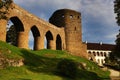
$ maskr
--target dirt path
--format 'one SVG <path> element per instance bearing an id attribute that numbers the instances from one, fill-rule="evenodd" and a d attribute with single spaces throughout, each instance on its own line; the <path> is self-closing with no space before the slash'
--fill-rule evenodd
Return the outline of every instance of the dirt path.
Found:
<path id="1" fill-rule="evenodd" d="M 111 80 L 120 80 L 120 72 L 112 69 L 109 69 L 110 73 Z"/>
<path id="2" fill-rule="evenodd" d="M 111 77 L 111 80 L 120 80 L 120 77 Z"/>

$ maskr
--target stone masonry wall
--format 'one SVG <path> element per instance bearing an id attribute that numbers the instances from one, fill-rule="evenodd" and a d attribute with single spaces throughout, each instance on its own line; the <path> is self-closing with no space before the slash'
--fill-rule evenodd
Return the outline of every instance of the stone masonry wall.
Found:
<path id="1" fill-rule="evenodd" d="M 82 42 L 82 33 L 81 18 L 81 14 L 78 12 L 72 10 L 66 9 L 60 9 L 62 10 L 58 10 L 55 12 L 53 14 L 49 20 L 49 22 L 59 27 L 61 27 L 65 28 L 65 36 L 66 46 L 66 50 L 73 54 L 74 55 L 81 56 L 87 58 L 88 58 L 87 52 L 87 48 L 85 43 L 84 45 Z"/>
<path id="2" fill-rule="evenodd" d="M 55 46 L 59 45 L 62 47 L 58 49 L 64 50 L 68 50 L 67 51 L 74 55 L 81 56 L 87 58 L 88 58 L 86 45 L 82 43 L 82 32 L 81 19 L 81 15 L 80 13 L 73 10 L 65 9 L 58 10 L 55 12 L 54 13 L 49 20 L 49 22 L 47 22 L 39 18 L 34 15 L 23 9 L 17 5 L 13 3 L 11 8 L 9 10 L 7 15 L 6 15 L 8 18 L 8 20 L 0 20 L 0 40 L 5 41 L 6 41 L 6 26 L 9 20 L 11 20 L 15 26 L 17 30 L 18 36 L 17 42 L 18 42 L 17 46 L 20 48 L 24 48 L 28 49 L 29 48 L 28 44 L 29 42 L 28 37 L 29 39 L 29 33 L 31 29 L 33 34 L 34 40 L 34 49 L 37 50 L 44 49 L 44 45 L 45 36 L 48 35 L 49 35 L 47 39 L 48 39 L 49 44 L 48 45 L 50 49 L 56 50 L 58 48 Z M 60 37 L 58 38 L 62 40 L 59 40 L 57 39 L 57 35 L 58 36 Z M 60 43 L 55 41 L 60 41 Z"/>

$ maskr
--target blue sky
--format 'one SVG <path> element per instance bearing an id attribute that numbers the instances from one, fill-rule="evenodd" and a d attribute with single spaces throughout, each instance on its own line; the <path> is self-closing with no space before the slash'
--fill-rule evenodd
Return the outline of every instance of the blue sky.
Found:
<path id="1" fill-rule="evenodd" d="M 92 42 L 100 43 L 98 42 L 100 42 L 112 44 L 115 42 L 116 36 L 118 33 L 119 28 L 116 23 L 114 11 L 113 2 L 115 0 L 14 0 L 14 2 L 23 8 L 35 15 L 47 21 L 52 14 L 52 13 L 58 9 L 61 9 L 66 8 L 75 10 L 79 12 L 81 12 L 82 16 L 82 31 L 83 41 Z"/>

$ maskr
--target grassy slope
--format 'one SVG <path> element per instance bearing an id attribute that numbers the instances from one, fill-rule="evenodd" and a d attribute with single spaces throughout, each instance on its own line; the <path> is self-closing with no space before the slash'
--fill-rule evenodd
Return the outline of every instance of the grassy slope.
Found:
<path id="1" fill-rule="evenodd" d="M 21 49 L 15 47 L 5 43 L 1 42 L 0 43 L 0 52 L 2 52 L 5 56 L 9 58 L 13 58 L 17 59 L 24 58 L 25 62 L 25 65 L 21 67 L 9 67 L 5 69 L 1 69 L 0 72 L 0 80 L 72 80 L 72 79 L 57 75 L 55 72 L 57 63 L 63 59 L 72 59 L 76 61 L 77 62 L 83 62 L 87 64 L 87 69 L 85 70 L 80 69 L 76 80 L 107 80 L 106 78 L 108 78 L 109 72 L 105 72 L 103 71 L 94 63 L 82 58 L 74 56 L 68 54 L 64 51 L 59 51 L 47 50 L 33 51 Z M 12 52 L 10 54 L 6 54 L 10 51 Z M 88 69 L 89 67 L 89 71 Z M 101 79 L 98 79 L 99 78 Z"/>

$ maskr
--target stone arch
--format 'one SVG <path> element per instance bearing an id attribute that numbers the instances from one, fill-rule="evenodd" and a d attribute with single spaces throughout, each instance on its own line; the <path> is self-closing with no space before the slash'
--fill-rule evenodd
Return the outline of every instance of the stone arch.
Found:
<path id="1" fill-rule="evenodd" d="M 53 41 L 53 36 L 51 32 L 52 31 L 47 31 L 45 35 L 46 37 L 47 43 L 46 47 L 47 46 L 46 48 L 48 49 L 52 49 Z"/>
<path id="2" fill-rule="evenodd" d="M 16 28 L 17 32 L 23 32 L 24 31 L 24 27 L 22 21 L 16 16 L 12 17 L 9 19 L 12 21 Z"/>
<path id="3" fill-rule="evenodd" d="M 37 27 L 35 25 L 31 27 L 31 31 L 33 35 L 34 40 L 34 44 L 33 48 L 34 50 L 38 50 L 39 48 L 38 47 L 39 45 L 40 33 Z"/>
<path id="4" fill-rule="evenodd" d="M 62 41 L 60 35 L 58 34 L 56 38 L 56 50 L 62 50 Z"/>
<path id="5" fill-rule="evenodd" d="M 14 24 L 14 28 L 15 32 L 14 34 L 16 34 L 15 38 L 16 36 L 16 40 L 14 41 L 16 41 L 14 45 L 16 46 L 20 46 L 19 45 L 20 38 L 19 38 L 22 34 L 20 33 L 24 32 L 24 26 L 22 22 L 17 16 L 12 16 L 14 17 L 10 17 L 9 20 Z M 6 43 L 8 38 L 8 36 L 7 38 L 8 34 L 6 34 Z M 13 40 L 9 41 L 10 42 Z"/>

